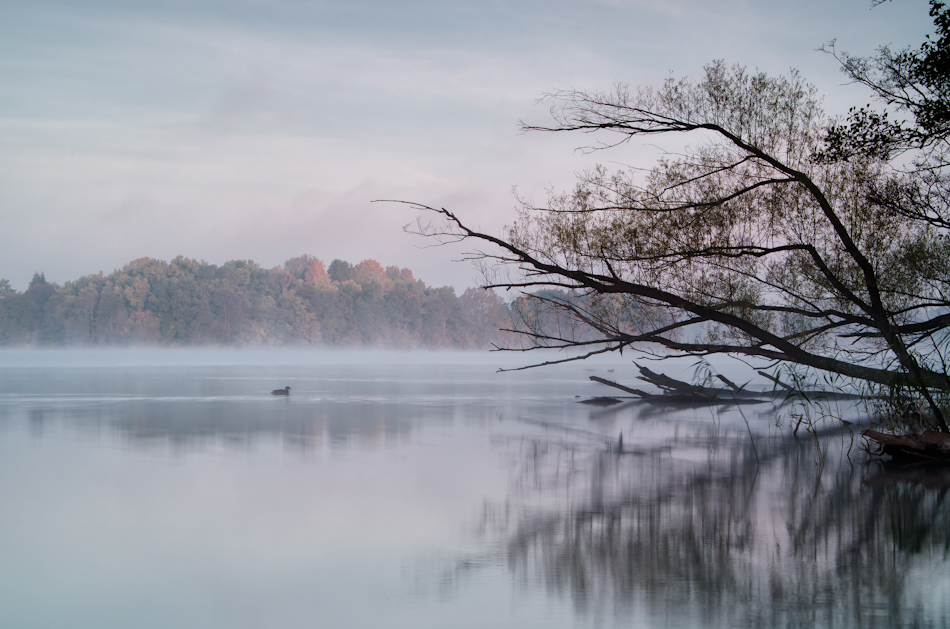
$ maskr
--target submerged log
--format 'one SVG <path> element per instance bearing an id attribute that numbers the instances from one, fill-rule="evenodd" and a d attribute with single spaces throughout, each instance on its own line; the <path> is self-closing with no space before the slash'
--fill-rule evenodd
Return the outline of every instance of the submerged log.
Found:
<path id="1" fill-rule="evenodd" d="M 650 397 L 652 395 L 640 390 L 628 387 L 607 379 L 601 378 L 597 376 L 589 376 L 589 380 L 607 385 L 628 393 L 644 398 Z"/>
<path id="2" fill-rule="evenodd" d="M 719 379 L 729 385 L 730 389 L 695 385 L 674 379 L 664 374 L 659 374 L 645 367 L 637 365 L 641 375 L 639 379 L 649 382 L 671 393 L 675 391 L 682 394 L 703 398 L 708 398 L 711 402 L 715 400 L 719 401 L 726 400 L 731 402 L 738 398 L 750 398 L 756 401 L 750 403 L 765 402 L 761 398 L 762 392 L 749 391 L 737 385 L 723 376 L 717 375 Z"/>
<path id="3" fill-rule="evenodd" d="M 589 376 L 589 380 L 609 386 L 634 395 L 651 404 L 667 405 L 707 406 L 729 404 L 752 404 L 765 403 L 764 399 L 750 398 L 748 393 L 743 391 L 734 392 L 724 389 L 712 389 L 688 384 L 651 371 L 640 366 L 641 373 L 646 372 L 646 377 L 640 378 L 665 389 L 665 393 L 660 395 L 652 394 L 596 376 Z M 667 385 L 662 387 L 661 382 Z"/>
<path id="4" fill-rule="evenodd" d="M 621 404 L 623 400 L 611 397 L 600 396 L 582 400 L 580 400 L 579 403 L 597 406 L 611 406 Z"/>
<path id="5" fill-rule="evenodd" d="M 759 404 L 766 403 L 767 401 L 753 398 L 725 397 L 712 398 L 695 395 L 670 393 L 672 394 L 654 395 L 644 398 L 644 401 L 650 404 L 662 406 L 687 406 L 702 407 Z"/>
<path id="6" fill-rule="evenodd" d="M 950 462 L 950 434 L 933 431 L 927 431 L 920 434 L 895 435 L 868 429 L 862 432 L 863 435 L 877 443 L 879 448 L 874 454 L 883 455 L 889 455 L 896 459 L 912 459 Z"/>
<path id="7" fill-rule="evenodd" d="M 730 387 L 734 392 L 738 393 L 742 392 L 742 388 L 737 385 L 733 382 L 721 374 L 717 374 L 716 377 Z"/>
<path id="8" fill-rule="evenodd" d="M 645 367 L 637 365 L 641 375 L 637 378 L 665 389 L 678 391 L 705 398 L 713 398 L 720 392 L 724 392 L 724 390 L 718 389 L 708 390 L 707 388 L 689 384 L 655 372 Z"/>

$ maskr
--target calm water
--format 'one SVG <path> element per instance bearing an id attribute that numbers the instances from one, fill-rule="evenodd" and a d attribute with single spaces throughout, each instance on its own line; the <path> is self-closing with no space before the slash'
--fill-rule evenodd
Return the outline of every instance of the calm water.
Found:
<path id="1" fill-rule="evenodd" d="M 575 397 L 610 393 L 587 379 L 594 374 L 635 384 L 630 362 L 578 364 L 511 374 L 495 374 L 500 358 L 468 355 L 358 354 L 251 352 L 4 352 L 0 360 L 0 627 L 110 628 L 377 627 L 921 627 L 950 625 L 950 508 L 945 500 L 950 474 L 940 470 L 892 470 L 870 461 L 847 427 L 829 420 L 795 440 L 787 430 L 799 407 L 666 408 L 634 402 L 605 409 L 578 404 Z M 269 390 L 290 385 L 290 399 L 270 397 Z"/>

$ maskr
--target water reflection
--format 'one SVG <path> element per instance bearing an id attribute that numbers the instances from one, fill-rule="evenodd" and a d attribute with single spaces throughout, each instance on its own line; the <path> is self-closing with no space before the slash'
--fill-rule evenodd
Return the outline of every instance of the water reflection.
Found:
<path id="1" fill-rule="evenodd" d="M 172 402 L 157 400 L 135 400 L 85 408 L 73 406 L 68 409 L 33 408 L 28 411 L 30 433 L 40 441 L 51 421 L 73 430 L 98 433 L 105 429 L 133 448 L 162 448 L 166 446 L 196 450 L 211 445 L 244 448 L 263 441 L 280 440 L 290 447 L 305 451 L 326 445 L 333 450 L 353 447 L 370 448 L 409 438 L 415 423 L 427 415 L 416 409 L 387 409 L 379 405 L 326 403 L 322 404 L 283 404 L 279 399 L 274 403 L 218 401 L 212 402 Z"/>
<path id="2" fill-rule="evenodd" d="M 437 423 L 452 417 L 452 409 L 476 394 L 482 382 L 469 386 L 463 395 L 458 394 L 467 384 L 457 381 L 442 387 L 437 378 L 397 378 L 388 368 L 378 368 L 368 374 L 362 368 L 283 369 L 278 376 L 260 375 L 261 368 L 113 369 L 36 369 L 6 374 L 0 385 L 0 412 L 4 418 L 11 412 L 24 414 L 32 436 L 40 441 L 52 426 L 83 432 L 109 431 L 134 448 L 174 447 L 192 449 L 214 444 L 242 447 L 276 438 L 297 449 L 309 450 L 326 444 L 329 448 L 368 447 L 406 439 L 418 422 Z M 289 398 L 272 398 L 268 392 L 275 382 L 294 381 L 294 394 Z"/>
<path id="3" fill-rule="evenodd" d="M 41 614 L 46 626 L 68 626 L 65 618 L 84 610 L 89 621 L 69 626 L 148 626 L 235 626 L 232 612 L 243 604 L 258 610 L 263 625 L 307 627 L 333 617 L 335 626 L 471 626 L 476 615 L 493 612 L 483 626 L 547 626 L 929 627 L 950 625 L 950 518 L 946 498 L 950 475 L 946 468 L 896 468 L 869 461 L 848 426 L 825 424 L 825 431 L 793 440 L 770 408 L 672 409 L 632 402 L 598 409 L 574 403 L 588 377 L 577 370 L 496 377 L 492 369 L 467 366 L 345 366 L 267 369 L 257 367 L 7 370 L 0 384 L 0 497 L 14 519 L 0 530 L 0 624 L 18 626 L 39 613 L 28 602 L 43 597 L 66 602 Z M 427 574 L 407 586 L 406 564 L 418 561 Z M 193 606 L 172 617 L 166 601 L 188 599 Z M 290 383 L 291 399 L 273 399 L 269 390 Z M 463 538 L 460 528 L 474 522 L 476 536 Z M 441 597 L 427 598 L 433 576 Z"/>
<path id="4" fill-rule="evenodd" d="M 821 458 L 813 440 L 793 440 L 776 435 L 753 442 L 739 431 L 716 438 L 707 426 L 657 445 L 620 452 L 606 448 L 585 450 L 548 438 L 523 447 L 515 491 L 504 504 L 486 507 L 479 527 L 487 539 L 500 544 L 500 557 L 518 582 L 543 587 L 551 596 L 570 599 L 579 613 L 601 619 L 641 618 L 648 626 L 769 627 L 934 627 L 947 625 L 950 609 L 947 556 L 950 549 L 950 510 L 945 499 L 950 480 L 947 470 L 897 469 L 872 463 L 852 449 L 851 434 L 834 428 L 821 436 Z M 468 556 L 455 569 L 459 578 L 484 563 Z M 676 456 L 689 451 L 703 453 L 702 458 Z"/>

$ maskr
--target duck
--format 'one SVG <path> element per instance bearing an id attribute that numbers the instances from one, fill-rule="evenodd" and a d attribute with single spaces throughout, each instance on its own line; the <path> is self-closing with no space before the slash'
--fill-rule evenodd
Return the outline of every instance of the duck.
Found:
<path id="1" fill-rule="evenodd" d="M 272 395 L 281 396 L 289 396 L 291 388 L 290 386 L 286 386 L 285 388 L 281 389 L 276 389 L 272 391 Z"/>

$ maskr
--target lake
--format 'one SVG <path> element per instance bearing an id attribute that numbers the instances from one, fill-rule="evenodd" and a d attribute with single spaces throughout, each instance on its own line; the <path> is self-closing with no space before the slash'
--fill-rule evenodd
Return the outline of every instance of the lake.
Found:
<path id="1" fill-rule="evenodd" d="M 21 628 L 508 627 L 933 627 L 950 626 L 950 474 L 945 470 L 893 468 L 867 456 L 857 427 L 822 414 L 858 421 L 864 414 L 847 403 L 690 407 L 629 401 L 609 408 L 578 403 L 580 399 L 617 392 L 588 380 L 591 374 L 637 386 L 636 371 L 628 357 L 501 374 L 495 368 L 528 363 L 525 355 L 243 350 L 5 351 L 0 362 L 0 626 Z M 681 363 L 650 367 L 689 381 L 691 373 Z M 293 389 L 286 399 L 269 394 L 285 385 Z M 790 430 L 805 415 L 797 437 Z"/>

